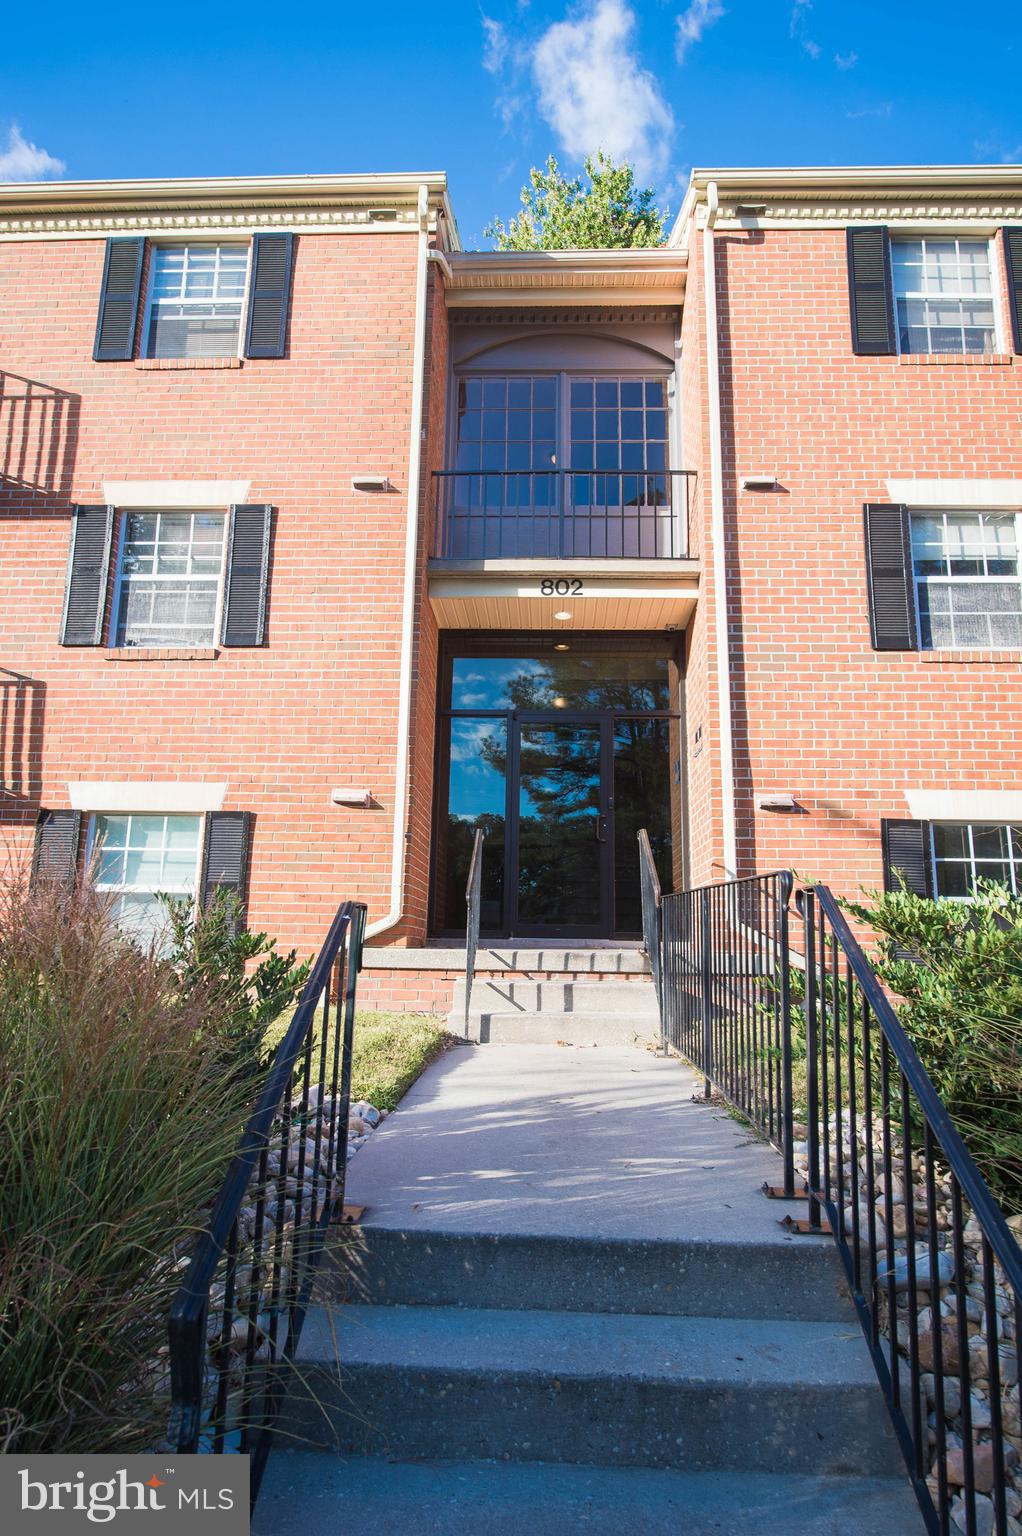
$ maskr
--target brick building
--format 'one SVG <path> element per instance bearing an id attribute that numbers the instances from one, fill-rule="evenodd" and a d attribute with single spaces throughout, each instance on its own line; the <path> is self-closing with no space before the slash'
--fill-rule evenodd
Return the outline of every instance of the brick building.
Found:
<path id="1" fill-rule="evenodd" d="M 219 882 L 244 892 L 251 923 L 312 952 L 342 896 L 367 900 L 375 954 L 366 987 L 382 999 L 446 1002 L 464 920 L 464 887 L 475 829 L 484 830 L 482 933 L 528 946 L 629 942 L 639 935 L 637 831 L 646 826 L 666 886 L 789 865 L 847 891 L 881 884 L 896 864 L 918 888 L 960 895 L 983 873 L 1015 882 L 1022 859 L 1022 601 L 1017 552 L 1022 493 L 1022 171 L 1000 167 L 695 172 L 668 245 L 656 250 L 511 254 L 462 252 L 442 175 L 32 185 L 0 187 L 0 723 L 3 833 L 14 851 L 59 872 L 93 858 L 127 925 L 152 923 L 157 889 L 202 894 Z"/>

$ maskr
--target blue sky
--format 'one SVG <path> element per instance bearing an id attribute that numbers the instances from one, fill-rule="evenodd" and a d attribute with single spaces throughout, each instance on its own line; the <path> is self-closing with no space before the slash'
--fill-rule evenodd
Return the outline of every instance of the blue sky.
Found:
<path id="1" fill-rule="evenodd" d="M 203 4 L 86 6 L 56 0 L 39 16 L 24 5 L 7 7 L 0 72 L 0 179 L 73 178 L 432 169 L 447 170 L 464 243 L 482 246 L 489 218 L 512 213 L 529 166 L 553 151 L 568 168 L 599 144 L 631 160 L 675 210 L 691 165 L 1022 161 L 1022 8 L 1008 0 L 972 6 L 932 0 L 926 6 L 809 0 L 499 0 L 305 6 Z"/>

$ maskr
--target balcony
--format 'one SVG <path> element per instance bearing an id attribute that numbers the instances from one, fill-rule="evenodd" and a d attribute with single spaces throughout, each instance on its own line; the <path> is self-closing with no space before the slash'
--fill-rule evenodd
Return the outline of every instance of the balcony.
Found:
<path id="1" fill-rule="evenodd" d="M 692 556 L 689 534 L 693 471 L 537 470 L 435 472 L 435 535 L 429 567 L 429 597 L 437 622 L 444 629 L 550 630 L 559 628 L 644 631 L 685 628 L 698 592 L 699 564 Z"/>
<path id="2" fill-rule="evenodd" d="M 435 471 L 435 540 L 433 553 L 435 561 L 545 560 L 673 560 L 689 558 L 689 489 L 693 474 L 689 471 L 585 471 L 547 470 L 493 472 Z"/>

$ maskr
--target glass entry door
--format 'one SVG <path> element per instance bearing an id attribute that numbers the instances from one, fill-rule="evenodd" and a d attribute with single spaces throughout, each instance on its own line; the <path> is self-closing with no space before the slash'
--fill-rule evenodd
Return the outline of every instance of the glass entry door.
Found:
<path id="1" fill-rule="evenodd" d="M 605 728 L 599 720 L 560 717 L 514 721 L 515 765 L 511 860 L 518 877 L 512 884 L 512 931 L 524 935 L 599 937 L 608 933 L 611 879 Z"/>

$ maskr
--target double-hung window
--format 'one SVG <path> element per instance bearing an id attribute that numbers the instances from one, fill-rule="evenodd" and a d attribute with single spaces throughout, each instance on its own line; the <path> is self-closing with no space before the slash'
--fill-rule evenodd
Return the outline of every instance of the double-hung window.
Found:
<path id="1" fill-rule="evenodd" d="M 95 886 L 112 897 L 112 914 L 119 927 L 147 945 L 166 933 L 168 913 L 160 895 L 193 901 L 198 881 L 204 819 L 199 815 L 159 814 L 97 814 L 91 818 L 89 837 L 90 856 L 95 858 Z"/>
<path id="2" fill-rule="evenodd" d="M 938 897 L 967 900 L 975 896 L 978 881 L 995 882 L 1006 886 L 1016 895 L 1022 892 L 1022 827 L 1007 825 L 934 823 L 931 830 L 934 877 L 934 889 Z"/>
<path id="3" fill-rule="evenodd" d="M 924 649 L 1022 649 L 1022 592 L 1018 555 L 1018 517 L 1015 513 L 961 512 L 917 513 L 911 520 L 913 570 L 919 623 L 919 644 Z"/>
<path id="4" fill-rule="evenodd" d="M 233 356 L 237 354 L 249 266 L 249 246 L 236 244 L 190 244 L 153 246 L 149 310 L 147 321 L 145 351 L 148 357 L 178 359 Z"/>
<path id="5" fill-rule="evenodd" d="M 903 353 L 962 354 L 994 353 L 997 349 L 997 328 L 992 277 L 991 243 L 984 239 L 924 238 L 911 240 L 899 239 L 890 242 L 899 349 Z"/>
<path id="6" fill-rule="evenodd" d="M 115 644 L 119 646 L 189 647 L 211 645 L 216 639 L 223 563 L 225 516 L 216 512 L 167 510 L 126 513 L 116 600 Z"/>

